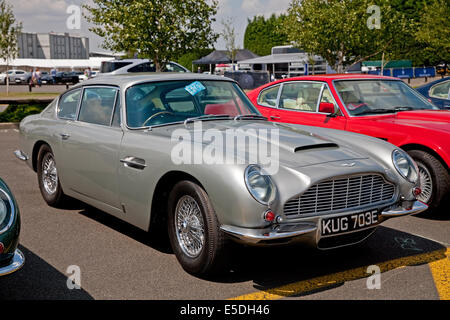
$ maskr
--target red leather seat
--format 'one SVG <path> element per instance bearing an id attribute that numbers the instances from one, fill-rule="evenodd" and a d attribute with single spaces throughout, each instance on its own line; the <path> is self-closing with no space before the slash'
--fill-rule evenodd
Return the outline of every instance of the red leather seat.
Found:
<path id="1" fill-rule="evenodd" d="M 240 113 L 236 106 L 233 102 L 227 102 L 229 103 L 219 104 L 209 104 L 205 106 L 204 114 L 206 115 L 208 114 L 217 115 L 222 114 L 226 114 L 232 116 L 236 116 L 240 114 Z"/>

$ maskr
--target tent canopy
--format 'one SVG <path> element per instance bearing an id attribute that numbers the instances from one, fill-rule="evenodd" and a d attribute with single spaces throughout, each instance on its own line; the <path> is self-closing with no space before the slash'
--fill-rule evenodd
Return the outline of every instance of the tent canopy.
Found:
<path id="1" fill-rule="evenodd" d="M 193 61 L 193 64 L 226 64 L 232 62 L 226 50 L 216 50 L 208 55 L 197 60 Z M 259 56 L 250 51 L 246 49 L 240 49 L 236 51 L 235 62 L 237 62 L 258 57 Z"/>
<path id="2" fill-rule="evenodd" d="M 410 60 L 392 60 L 394 61 L 389 61 L 385 66 L 384 68 L 400 68 L 405 67 L 403 68 L 408 68 L 412 67 L 412 61 Z M 377 61 L 363 61 L 362 64 L 363 66 L 368 67 L 377 67 L 381 68 L 381 61 L 379 60 Z"/>

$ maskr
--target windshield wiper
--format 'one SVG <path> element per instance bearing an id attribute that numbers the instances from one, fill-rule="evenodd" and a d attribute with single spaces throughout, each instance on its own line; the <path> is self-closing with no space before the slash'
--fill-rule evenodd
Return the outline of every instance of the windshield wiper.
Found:
<path id="1" fill-rule="evenodd" d="M 208 115 L 204 115 L 196 117 L 187 118 L 184 122 L 185 126 L 188 123 L 198 121 L 208 120 L 221 119 L 229 119 L 233 118 L 229 115 L 227 114 L 212 114 Z"/>
<path id="2" fill-rule="evenodd" d="M 385 108 L 368 110 L 361 113 L 359 114 L 375 114 L 390 113 L 394 113 L 402 111 L 408 111 L 415 110 L 414 108 L 410 107 L 396 107 L 391 109 Z"/>
<path id="3" fill-rule="evenodd" d="M 245 115 L 239 115 L 234 117 L 234 120 L 250 119 L 263 120 L 268 120 L 267 117 L 262 116 L 262 115 L 251 114 L 247 114 Z"/>

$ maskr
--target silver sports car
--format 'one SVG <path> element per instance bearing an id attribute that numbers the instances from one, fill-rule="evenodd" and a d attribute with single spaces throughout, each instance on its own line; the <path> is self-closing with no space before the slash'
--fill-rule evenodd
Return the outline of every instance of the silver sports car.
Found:
<path id="1" fill-rule="evenodd" d="M 420 193 L 417 166 L 406 153 L 387 142 L 358 134 L 322 128 L 272 123 L 258 113 L 236 82 L 226 78 L 196 74 L 146 74 L 135 76 L 112 76 L 89 80 L 72 88 L 53 101 L 41 114 L 27 117 L 20 123 L 21 147 L 14 153 L 37 173 L 39 186 L 44 199 L 50 206 L 60 206 L 69 196 L 78 199 L 145 230 L 160 230 L 167 232 L 175 254 L 185 270 L 196 275 L 216 272 L 226 265 L 229 240 L 246 244 L 266 245 L 302 242 L 324 250 L 357 243 L 369 237 L 380 223 L 390 218 L 424 211 L 428 207 L 415 199 Z"/>

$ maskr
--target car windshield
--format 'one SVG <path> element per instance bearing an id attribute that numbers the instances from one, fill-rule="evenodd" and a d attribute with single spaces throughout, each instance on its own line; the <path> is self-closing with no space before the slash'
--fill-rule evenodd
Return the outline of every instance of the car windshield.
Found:
<path id="1" fill-rule="evenodd" d="M 242 115 L 246 115 L 245 119 L 250 118 L 253 116 L 261 117 L 259 113 L 244 94 L 237 84 L 229 81 L 202 81 L 188 80 L 184 81 L 152 82 L 135 85 L 127 89 L 126 94 L 126 114 L 128 127 L 133 128 L 140 128 L 158 125 L 162 125 L 182 122 L 187 121 L 213 119 L 225 119 L 234 118 Z"/>
<path id="2" fill-rule="evenodd" d="M 341 98 L 349 114 L 355 116 L 361 116 L 373 114 L 392 113 L 400 111 L 423 110 L 437 110 L 438 108 L 428 101 L 417 92 L 400 80 L 384 80 L 373 79 L 369 80 L 343 80 L 335 81 L 335 87 Z"/>

